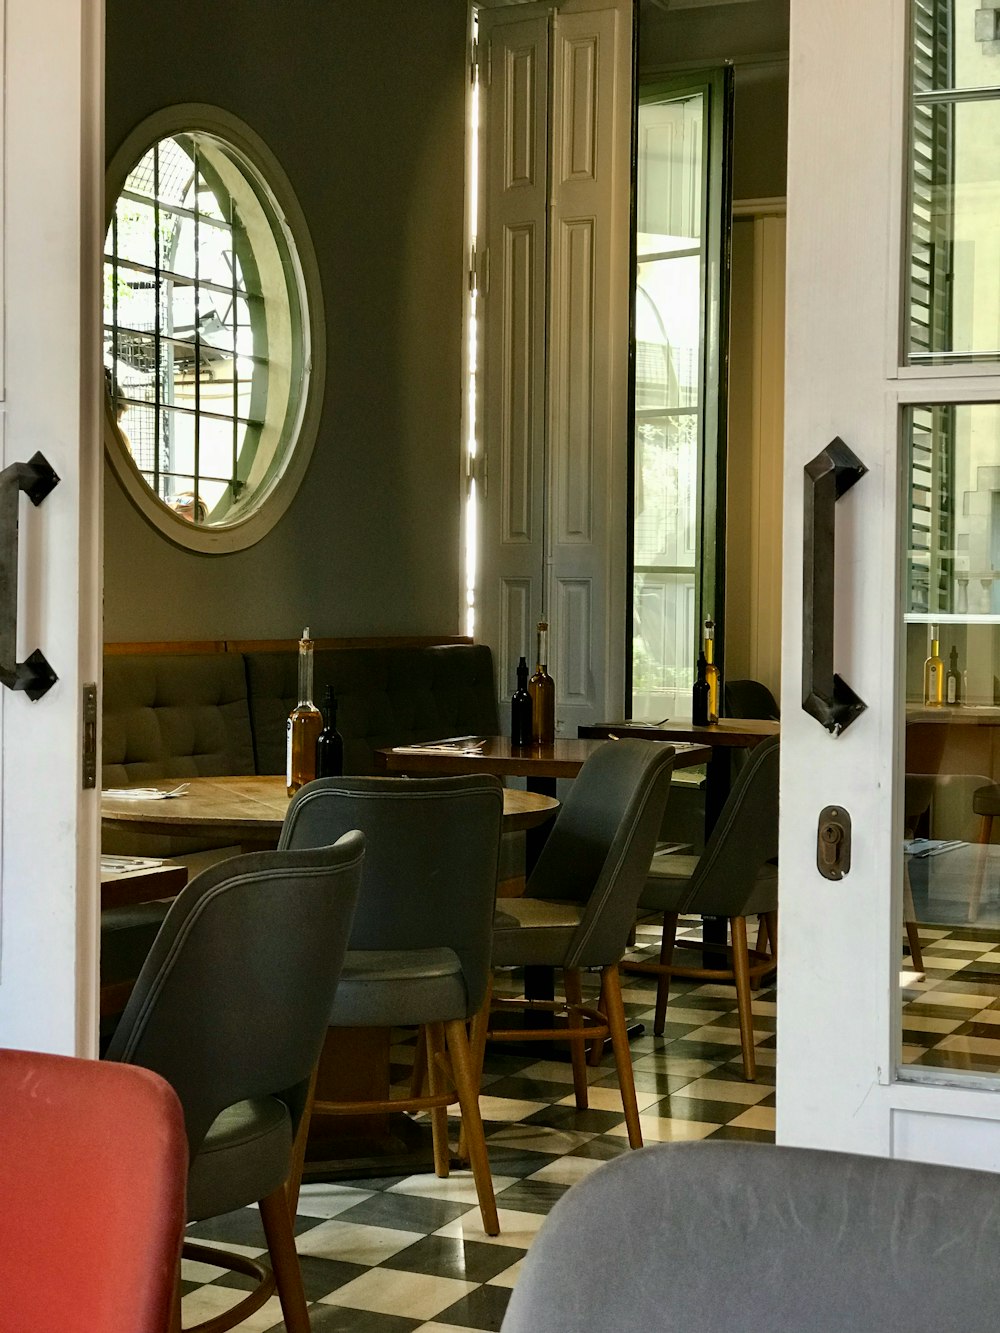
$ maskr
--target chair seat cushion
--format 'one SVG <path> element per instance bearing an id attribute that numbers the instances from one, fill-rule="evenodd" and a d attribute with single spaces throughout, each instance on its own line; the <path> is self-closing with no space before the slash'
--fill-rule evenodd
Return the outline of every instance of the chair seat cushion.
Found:
<path id="1" fill-rule="evenodd" d="M 410 1026 L 431 1022 L 470 1018 L 469 1001 L 460 959 L 449 947 L 406 950 L 348 950 L 335 996 L 330 1022 L 335 1027 L 367 1027 Z"/>
<path id="2" fill-rule="evenodd" d="M 580 903 L 567 900 L 549 900 L 521 897 L 504 900 L 503 910 L 497 911 L 494 918 L 493 963 L 494 967 L 536 965 L 561 966 L 582 919 L 584 908 Z"/>
<path id="3" fill-rule="evenodd" d="M 187 1214 L 189 1222 L 221 1215 L 256 1202 L 274 1191 L 286 1180 L 289 1171 L 293 1137 L 291 1119 L 287 1106 L 276 1097 L 264 1097 L 236 1103 L 222 1112 L 213 1123 L 189 1170 Z"/>

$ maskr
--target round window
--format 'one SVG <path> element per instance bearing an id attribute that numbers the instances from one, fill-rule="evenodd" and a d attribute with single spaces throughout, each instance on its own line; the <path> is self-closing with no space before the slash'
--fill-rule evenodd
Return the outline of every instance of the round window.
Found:
<path id="1" fill-rule="evenodd" d="M 315 436 L 324 369 L 322 308 L 316 264 L 305 224 L 286 177 L 269 151 L 249 128 L 220 109 L 189 105 L 162 112 L 143 123 L 121 147 L 109 169 L 109 215 L 104 264 L 104 354 L 108 448 L 114 468 L 134 503 L 172 540 L 197 551 L 220 552 L 244 548 L 263 536 L 284 512 L 304 472 Z"/>

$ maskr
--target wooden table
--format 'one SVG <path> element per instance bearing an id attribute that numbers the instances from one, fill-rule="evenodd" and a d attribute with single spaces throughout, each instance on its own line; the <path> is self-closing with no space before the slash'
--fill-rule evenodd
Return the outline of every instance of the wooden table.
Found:
<path id="1" fill-rule="evenodd" d="M 458 750 L 432 744 L 382 749 L 375 752 L 376 764 L 382 771 L 416 776 L 476 773 L 490 773 L 502 778 L 526 777 L 529 790 L 554 795 L 556 780 L 576 778 L 585 760 L 609 737 L 605 734 L 599 739 L 557 738 L 552 744 L 513 747 L 508 737 L 486 737 L 476 749 Z M 701 744 L 682 744 L 677 747 L 676 767 L 691 767 L 707 762 L 711 755 Z"/>
<path id="2" fill-rule="evenodd" d="M 187 882 L 188 872 L 186 865 L 165 861 L 161 865 L 127 869 L 101 869 L 101 909 L 105 910 L 173 897 L 177 895 Z"/>
<path id="3" fill-rule="evenodd" d="M 628 722 L 610 722 L 581 726 L 578 731 L 582 738 L 634 737 L 662 741 L 675 745 L 689 744 L 710 750 L 705 757 L 694 762 L 707 762 L 705 795 L 706 807 L 706 834 L 710 832 L 720 814 L 731 785 L 730 757 L 733 750 L 752 748 L 764 740 L 779 735 L 780 723 L 772 720 L 738 719 L 721 719 L 718 723 L 700 727 L 686 720 L 670 721 L 660 724 L 643 724 Z"/>
<path id="4" fill-rule="evenodd" d="M 275 847 L 289 803 L 284 776 L 190 778 L 186 794 L 166 799 L 132 800 L 103 795 L 101 804 L 102 824 L 107 829 L 152 834 L 217 838 L 219 844 L 233 843 L 248 851 Z M 533 793 L 504 789 L 503 831 L 508 832 L 526 830 L 548 821 L 558 807 L 558 800 Z M 161 786 L 168 791 L 174 784 L 166 780 Z"/>

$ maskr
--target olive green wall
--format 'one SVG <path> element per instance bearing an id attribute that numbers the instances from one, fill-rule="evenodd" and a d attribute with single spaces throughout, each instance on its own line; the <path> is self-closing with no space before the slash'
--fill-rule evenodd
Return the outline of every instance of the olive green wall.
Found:
<path id="1" fill-rule="evenodd" d="M 265 539 L 245 552 L 209 558 L 173 547 L 139 515 L 105 465 L 105 638 L 115 640 L 297 636 L 306 622 L 317 635 L 456 633 L 459 627 L 461 410 L 466 24 L 466 0 L 255 0 L 237 5 L 178 0 L 157 6 L 107 0 L 106 136 L 108 159 L 135 124 L 162 106 L 185 101 L 211 102 L 244 119 L 281 161 L 304 210 L 319 261 L 327 318 L 328 377 L 319 435 L 305 483 L 284 517 Z"/>

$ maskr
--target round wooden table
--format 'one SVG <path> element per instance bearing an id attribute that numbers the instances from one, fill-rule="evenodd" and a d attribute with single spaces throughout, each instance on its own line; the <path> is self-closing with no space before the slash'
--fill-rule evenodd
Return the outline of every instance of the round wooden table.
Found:
<path id="1" fill-rule="evenodd" d="M 102 825 L 109 830 L 217 839 L 220 845 L 231 842 L 250 850 L 276 846 L 289 802 L 284 776 L 250 776 L 246 777 L 203 777 L 186 779 L 187 790 L 183 795 L 162 799 L 117 798 L 107 793 L 101 794 Z M 504 788 L 503 832 L 514 832 L 536 827 L 551 818 L 560 804 L 554 797 Z M 167 779 L 150 785 L 165 792 L 174 789 L 181 780 Z"/>

